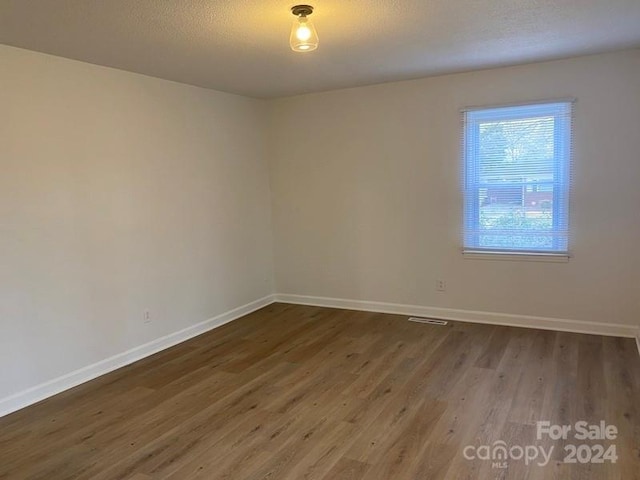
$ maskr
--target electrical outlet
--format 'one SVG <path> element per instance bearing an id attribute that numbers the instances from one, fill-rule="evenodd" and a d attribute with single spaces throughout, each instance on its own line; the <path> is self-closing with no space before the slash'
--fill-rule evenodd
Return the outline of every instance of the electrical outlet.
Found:
<path id="1" fill-rule="evenodd" d="M 436 291 L 441 292 L 445 292 L 446 290 L 446 284 L 445 280 L 438 279 L 437 281 L 436 279 Z"/>
<path id="2" fill-rule="evenodd" d="M 151 322 L 151 317 L 150 312 L 149 310 L 145 310 L 143 313 L 143 323 L 146 324 L 150 324 Z"/>

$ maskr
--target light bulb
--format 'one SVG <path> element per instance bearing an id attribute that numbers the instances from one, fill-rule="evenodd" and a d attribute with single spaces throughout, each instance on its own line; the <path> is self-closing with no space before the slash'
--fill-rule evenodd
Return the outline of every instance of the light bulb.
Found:
<path id="1" fill-rule="evenodd" d="M 313 12 L 313 8 L 307 5 L 292 7 L 292 11 L 296 17 L 291 30 L 290 43 L 292 50 L 299 52 L 306 52 L 314 50 L 318 47 L 318 35 L 312 23 L 307 17 Z"/>
<path id="2" fill-rule="evenodd" d="M 302 21 L 297 28 L 296 32 L 296 36 L 299 41 L 306 42 L 310 38 L 312 33 L 308 26 L 307 27 L 306 22 L 302 23 Z"/>

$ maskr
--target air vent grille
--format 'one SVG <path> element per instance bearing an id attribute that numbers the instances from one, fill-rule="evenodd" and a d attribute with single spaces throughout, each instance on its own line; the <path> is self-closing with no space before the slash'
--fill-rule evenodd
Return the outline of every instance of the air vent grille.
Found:
<path id="1" fill-rule="evenodd" d="M 440 325 L 447 325 L 448 322 L 444 320 L 428 318 L 410 317 L 407 319 L 412 322 L 423 323 L 427 324 Z"/>

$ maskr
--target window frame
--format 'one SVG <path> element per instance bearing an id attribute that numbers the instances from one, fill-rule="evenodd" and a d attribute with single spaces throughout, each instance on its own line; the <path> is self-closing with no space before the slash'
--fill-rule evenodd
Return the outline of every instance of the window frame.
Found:
<path id="1" fill-rule="evenodd" d="M 562 98 L 465 108 L 460 111 L 462 116 L 462 150 L 461 154 L 462 172 L 463 229 L 462 240 L 462 251 L 464 258 L 510 260 L 534 260 L 539 259 L 543 261 L 564 262 L 570 258 L 570 220 L 571 178 L 573 167 L 573 143 L 574 133 L 573 120 L 576 98 Z M 480 144 L 478 140 L 483 111 L 487 114 L 487 121 L 492 117 L 489 112 L 502 109 L 517 108 L 529 109 L 534 113 L 537 107 L 546 116 L 554 116 L 554 175 L 553 181 L 544 183 L 551 183 L 553 187 L 552 218 L 553 223 L 552 232 L 558 232 L 561 228 L 567 231 L 566 248 L 561 248 L 559 239 L 553 235 L 553 249 L 544 250 L 478 246 L 480 233 L 480 199 L 478 193 L 480 189 L 478 151 Z M 504 117 L 505 121 L 537 117 L 532 113 L 515 113 Z M 467 118 L 471 115 L 479 117 L 471 121 Z M 556 161 L 559 156 L 563 157 L 564 161 Z M 476 179 L 470 187 L 470 179 Z M 469 198 L 469 192 L 476 192 Z M 564 201 L 555 201 L 559 197 Z M 536 183 L 536 190 L 540 186 Z"/>

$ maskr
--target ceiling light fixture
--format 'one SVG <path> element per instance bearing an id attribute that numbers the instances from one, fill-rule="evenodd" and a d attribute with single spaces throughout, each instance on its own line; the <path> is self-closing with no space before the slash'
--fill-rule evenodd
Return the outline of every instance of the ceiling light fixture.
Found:
<path id="1" fill-rule="evenodd" d="M 291 8 L 292 14 L 297 17 L 293 24 L 290 39 L 290 45 L 292 49 L 297 52 L 308 52 L 317 49 L 318 45 L 318 35 L 312 23 L 307 17 L 313 13 L 313 7 L 309 5 L 297 5 Z"/>

